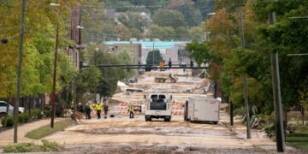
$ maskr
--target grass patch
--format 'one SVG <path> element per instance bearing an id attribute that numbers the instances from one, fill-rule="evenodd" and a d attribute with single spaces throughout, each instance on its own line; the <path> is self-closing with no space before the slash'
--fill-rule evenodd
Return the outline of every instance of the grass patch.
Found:
<path id="1" fill-rule="evenodd" d="M 47 136 L 59 131 L 64 131 L 64 129 L 72 125 L 73 125 L 73 121 L 71 120 L 62 120 L 64 121 L 59 121 L 54 123 L 54 128 L 50 128 L 50 125 L 46 125 L 39 128 L 31 131 L 26 134 L 26 137 L 32 139 L 40 139 Z"/>
<path id="2" fill-rule="evenodd" d="M 308 150 L 308 127 L 302 127 L 300 128 L 299 128 L 293 133 L 287 135 L 287 139 L 286 140 L 287 144 L 296 148 L 303 150 Z"/>
<path id="3" fill-rule="evenodd" d="M 3 152 L 8 153 L 14 153 L 31 152 L 44 152 L 59 151 L 63 149 L 63 147 L 58 144 L 54 142 L 50 142 L 46 140 L 42 140 L 42 145 L 35 144 L 31 143 L 23 143 L 8 145 L 3 148 Z"/>

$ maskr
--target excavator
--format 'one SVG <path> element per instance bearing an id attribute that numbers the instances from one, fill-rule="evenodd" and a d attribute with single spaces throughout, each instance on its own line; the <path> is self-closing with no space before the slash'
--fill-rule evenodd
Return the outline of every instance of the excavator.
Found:
<path id="1" fill-rule="evenodd" d="M 166 83 L 164 82 L 176 83 L 178 79 L 171 74 L 170 73 L 168 77 L 155 77 L 155 82 L 158 83 Z"/>

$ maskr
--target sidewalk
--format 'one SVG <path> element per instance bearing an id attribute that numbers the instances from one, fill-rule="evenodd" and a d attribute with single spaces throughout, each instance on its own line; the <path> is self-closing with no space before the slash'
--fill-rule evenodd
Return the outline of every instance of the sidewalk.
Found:
<path id="1" fill-rule="evenodd" d="M 28 142 L 33 142 L 36 140 L 30 139 L 25 137 L 26 134 L 31 131 L 38 128 L 49 124 L 50 123 L 50 119 L 44 119 L 42 120 L 41 120 L 25 124 L 21 125 L 19 125 L 18 130 L 18 141 L 19 143 Z M 8 130 L 6 130 L 0 133 L 0 147 L 3 146 L 10 144 L 14 143 L 13 142 L 14 134 L 13 136 L 14 129 L 12 128 Z M 56 122 L 64 119 L 62 118 L 58 118 L 54 121 Z"/>

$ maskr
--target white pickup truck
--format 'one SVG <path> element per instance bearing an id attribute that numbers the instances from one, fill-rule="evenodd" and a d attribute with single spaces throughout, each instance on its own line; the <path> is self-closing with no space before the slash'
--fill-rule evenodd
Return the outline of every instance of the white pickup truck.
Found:
<path id="1" fill-rule="evenodd" d="M 171 105 L 172 99 L 172 95 L 168 96 L 164 94 L 154 93 L 152 94 L 147 95 L 149 96 L 145 96 L 146 101 L 145 112 L 145 120 L 147 121 L 151 121 L 153 117 L 154 118 L 158 119 L 163 117 L 164 121 L 169 121 L 171 120 L 172 110 L 171 112 L 172 107 L 172 103 Z"/>
<path id="2" fill-rule="evenodd" d="M 3 116 L 7 115 L 8 114 L 13 114 L 14 110 L 14 106 L 11 105 L 4 101 L 0 101 L 0 117 Z M 24 108 L 23 107 L 19 107 L 18 109 L 19 113 L 23 113 L 24 112 Z"/>

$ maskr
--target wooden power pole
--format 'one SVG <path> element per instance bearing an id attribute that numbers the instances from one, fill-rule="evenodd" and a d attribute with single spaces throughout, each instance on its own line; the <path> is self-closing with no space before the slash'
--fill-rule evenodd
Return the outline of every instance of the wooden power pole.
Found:
<path id="1" fill-rule="evenodd" d="M 18 141 L 18 112 L 20 99 L 21 83 L 22 64 L 23 58 L 24 44 L 24 40 L 25 22 L 25 16 L 26 4 L 26 0 L 21 0 L 21 9 L 20 28 L 20 35 L 19 44 L 18 61 L 16 75 L 17 73 L 16 91 L 16 100 L 14 108 L 14 143 L 17 143 Z"/>
<path id="2" fill-rule="evenodd" d="M 280 152 L 284 152 L 285 148 L 285 138 L 283 122 L 283 112 L 281 100 L 280 78 L 279 69 L 279 63 L 278 52 L 276 49 L 271 55 L 271 61 L 272 81 L 273 95 L 275 114 L 275 123 L 276 139 L 276 143 L 277 151 Z M 274 24 L 276 21 L 276 13 L 274 12 L 272 12 L 271 17 L 272 24 Z"/>

